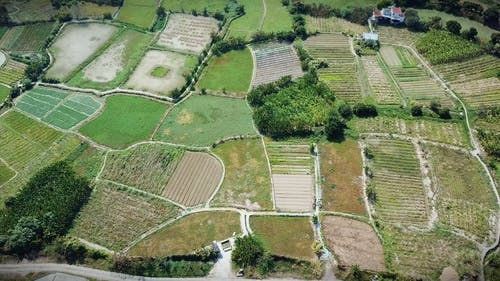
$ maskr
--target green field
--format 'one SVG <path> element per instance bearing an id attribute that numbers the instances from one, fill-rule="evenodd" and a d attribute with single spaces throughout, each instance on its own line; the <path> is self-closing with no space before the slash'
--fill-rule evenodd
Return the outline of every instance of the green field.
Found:
<path id="1" fill-rule="evenodd" d="M 89 180 L 94 180 L 101 168 L 104 157 L 105 152 L 96 148 L 88 143 L 89 142 L 80 143 L 78 148 L 70 154 L 66 160 L 71 166 L 77 175 L 87 178 Z"/>
<path id="2" fill-rule="evenodd" d="M 248 48 L 245 48 L 245 50 L 231 51 L 219 57 L 215 56 L 211 59 L 197 87 L 201 89 L 213 90 L 220 91 L 224 90 L 230 93 L 246 93 L 250 85 L 253 69 L 253 62 L 251 54 Z"/>
<path id="3" fill-rule="evenodd" d="M 225 166 L 225 175 L 223 183 L 213 201 L 213 205 L 226 205 L 243 207 L 251 209 L 257 208 L 272 209 L 271 188 L 270 175 L 264 148 L 260 139 L 248 139 L 244 140 L 231 141 L 217 146 L 213 151 L 218 156 L 221 158 Z"/>
<path id="4" fill-rule="evenodd" d="M 2 41 L 1 48 L 12 52 L 25 53 L 36 52 L 40 50 L 44 45 L 48 37 L 54 28 L 56 24 L 53 22 L 46 23 L 39 23 L 30 25 L 18 26 L 13 27 L 7 34 L 8 39 Z"/>
<path id="5" fill-rule="evenodd" d="M 209 1 L 203 0 L 163 0 L 162 5 L 165 9 L 177 12 L 181 12 L 190 13 L 193 9 L 200 13 L 206 8 L 209 13 L 213 13 L 217 11 L 224 12 L 224 7 L 231 2 L 227 0 L 213 0 Z"/>
<path id="6" fill-rule="evenodd" d="M 0 186 L 1 186 L 9 180 L 14 176 L 15 176 L 15 172 L 4 163 L 0 160 Z"/>
<path id="7" fill-rule="evenodd" d="M 156 15 L 156 8 L 157 10 L 156 0 L 125 0 L 122 7 L 119 12 L 117 19 L 119 21 L 131 24 L 142 28 L 147 29 L 152 25 Z"/>
<path id="8" fill-rule="evenodd" d="M 0 104 L 3 103 L 4 100 L 9 96 L 10 92 L 10 88 L 9 88 L 5 86 L 0 84 Z"/>
<path id="9" fill-rule="evenodd" d="M 256 135 L 252 122 L 251 112 L 244 100 L 231 98 L 208 96 L 193 95 L 188 100 L 177 106 L 171 111 L 155 136 L 156 140 L 195 146 L 208 146 L 223 138 L 232 136 L 245 135 Z"/>
<path id="10" fill-rule="evenodd" d="M 103 113 L 93 120 L 83 126 L 80 131 L 98 142 L 115 148 L 124 147 L 138 141 L 148 139 L 163 115 L 168 106 L 164 104 L 141 97 L 122 95 L 116 95 L 107 98 Z"/>
<path id="11" fill-rule="evenodd" d="M 303 0 L 305 1 L 301 1 L 305 4 L 325 4 L 332 7 L 336 8 L 357 7 L 362 7 L 371 6 L 375 7 L 378 1 L 376 0 Z"/>
<path id="12" fill-rule="evenodd" d="M 8 59 L 6 63 L 0 69 L 0 83 L 10 85 L 22 79 L 24 75 L 24 71 L 26 67 L 26 65 L 22 63 L 9 59 Z"/>
<path id="13" fill-rule="evenodd" d="M 256 236 L 263 242 L 266 249 L 275 255 L 311 261 L 315 255 L 313 250 L 314 236 L 311 222 L 309 217 L 287 217 L 265 216 L 252 216 L 250 219 L 250 225 Z"/>
<path id="14" fill-rule="evenodd" d="M 59 90 L 37 87 L 30 91 L 25 93 L 17 100 L 16 104 L 17 108 L 50 124 L 63 129 L 68 129 L 78 124 L 96 112 L 102 106 L 99 102 L 90 96 L 75 94 Z"/>
<path id="15" fill-rule="evenodd" d="M 250 39 L 251 35 L 260 30 L 262 26 L 261 25 L 263 18 L 263 5 L 262 0 L 248 0 L 243 3 L 245 7 L 245 15 L 236 19 L 231 23 L 229 31 L 229 36 L 238 37 L 242 37 L 246 39 Z"/>
<path id="16" fill-rule="evenodd" d="M 266 14 L 262 28 L 263 32 L 271 32 L 288 31 L 292 31 L 292 20 L 290 15 L 286 7 L 282 5 L 281 0 L 265 0 L 266 4 L 266 10 L 267 8 Z"/>
<path id="17" fill-rule="evenodd" d="M 147 256 L 160 257 L 174 255 L 182 255 L 189 254 L 200 248 L 211 245 L 211 241 L 219 241 L 231 237 L 233 233 L 239 234 L 241 231 L 239 214 L 235 212 L 204 212 L 192 214 L 179 220 L 148 237 L 130 249 L 128 254 L 132 256 Z"/>
<path id="18" fill-rule="evenodd" d="M 101 54 L 69 80 L 68 84 L 74 86 L 84 88 L 92 88 L 100 90 L 107 90 L 115 88 L 124 83 L 129 76 L 141 60 L 153 36 L 150 34 L 139 32 L 131 29 L 127 29 Z M 112 71 L 111 69 L 116 70 L 115 74 L 106 79 L 107 81 L 99 81 L 100 76 L 107 76 L 107 72 Z"/>

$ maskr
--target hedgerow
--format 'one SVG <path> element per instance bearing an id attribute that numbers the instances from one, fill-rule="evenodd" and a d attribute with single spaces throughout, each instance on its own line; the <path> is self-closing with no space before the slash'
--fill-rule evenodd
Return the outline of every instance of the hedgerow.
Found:
<path id="1" fill-rule="evenodd" d="M 460 37 L 443 30 L 432 30 L 425 34 L 418 39 L 416 45 L 417 50 L 421 53 L 433 64 L 437 64 L 456 61 L 477 56 L 481 54 L 482 50 L 479 45 L 468 41 Z"/>

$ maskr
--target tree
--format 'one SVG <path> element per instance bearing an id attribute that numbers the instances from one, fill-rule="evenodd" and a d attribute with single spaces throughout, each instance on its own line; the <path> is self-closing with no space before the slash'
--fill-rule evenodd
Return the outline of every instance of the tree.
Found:
<path id="1" fill-rule="evenodd" d="M 244 5 L 239 5 L 238 7 L 237 5 L 236 11 L 235 9 L 237 15 L 241 15 L 239 16 L 245 15 L 246 11 L 245 13 L 245 9 Z"/>
<path id="2" fill-rule="evenodd" d="M 458 35 L 460 34 L 461 28 L 462 28 L 460 23 L 454 20 L 451 20 L 446 22 L 446 29 L 453 34 Z"/>
<path id="3" fill-rule="evenodd" d="M 362 118 L 375 117 L 378 115 L 377 109 L 375 105 L 371 104 L 368 104 L 358 103 L 354 105 L 353 109 L 353 113 L 357 116 Z"/>
<path id="4" fill-rule="evenodd" d="M 329 140 L 338 141 L 342 141 L 344 138 L 344 131 L 345 125 L 344 121 L 341 117 L 337 110 L 331 110 L 328 116 L 325 127 L 325 133 L 326 135 Z"/>
<path id="5" fill-rule="evenodd" d="M 411 115 L 414 116 L 421 116 L 423 115 L 422 106 L 421 104 L 413 104 L 411 107 Z"/>
<path id="6" fill-rule="evenodd" d="M 174 100 L 177 100 L 182 94 L 182 92 L 177 88 L 176 88 L 172 91 L 171 95 Z"/>
<path id="7" fill-rule="evenodd" d="M 412 30 L 420 30 L 421 28 L 421 24 L 419 15 L 417 10 L 413 9 L 409 8 L 411 9 L 407 9 L 405 13 L 405 23 L 408 28 Z"/>
<path id="8" fill-rule="evenodd" d="M 2 5 L 1 7 L 0 5 L 0 25 L 8 25 L 6 24 L 10 23 L 10 19 L 7 8 L 6 7 Z"/>
<path id="9" fill-rule="evenodd" d="M 491 8 L 486 9 L 483 14 L 483 20 L 484 24 L 492 28 L 497 29 L 500 27 L 499 24 L 499 11 L 495 8 L 489 7 Z"/>
<path id="10" fill-rule="evenodd" d="M 32 252 L 36 252 L 41 248 L 43 235 L 43 229 L 41 224 L 39 220 L 33 217 L 21 217 L 15 227 L 9 231 L 9 235 L 5 244 L 4 247 L 6 251 L 14 254 L 20 257 L 22 257 Z"/>
<path id="11" fill-rule="evenodd" d="M 232 260 L 237 266 L 242 267 L 253 266 L 257 265 L 260 260 L 264 254 L 264 248 L 261 242 L 257 240 L 254 236 L 249 235 L 249 236 L 238 237 L 235 241 L 235 248 L 233 251 L 231 256 Z"/>
<path id="12" fill-rule="evenodd" d="M 442 20 L 441 17 L 437 16 L 432 16 L 434 17 L 431 17 L 428 23 L 428 26 L 429 28 L 439 30 L 443 28 L 442 24 Z"/>
<path id="13" fill-rule="evenodd" d="M 430 102 L 430 106 L 429 107 L 433 112 L 438 113 L 441 108 L 441 105 L 439 101 L 435 100 L 434 100 Z"/>
<path id="14" fill-rule="evenodd" d="M 459 0 L 439 0 L 438 3 L 438 9 L 445 12 L 450 13 L 457 15 L 459 15 L 461 11 L 460 9 L 460 5 Z"/>
<path id="15" fill-rule="evenodd" d="M 478 21 L 481 21 L 481 19 L 483 11 L 483 7 L 479 4 L 467 1 L 464 1 L 462 5 L 462 9 L 461 9 L 464 16 L 470 19 Z"/>
<path id="16" fill-rule="evenodd" d="M 462 36 L 466 39 L 470 41 L 477 41 L 477 36 L 478 32 L 476 28 L 472 27 L 468 30 L 463 32 Z"/>
<path id="17" fill-rule="evenodd" d="M 391 5 L 392 4 L 392 0 L 381 0 L 377 2 L 377 9 L 379 9 L 379 10 L 383 8 L 385 8 Z"/>
<path id="18" fill-rule="evenodd" d="M 348 104 L 344 102 L 345 103 L 341 103 L 338 107 L 338 111 L 339 113 L 344 119 L 349 120 L 353 117 L 353 114 L 352 107 Z"/>

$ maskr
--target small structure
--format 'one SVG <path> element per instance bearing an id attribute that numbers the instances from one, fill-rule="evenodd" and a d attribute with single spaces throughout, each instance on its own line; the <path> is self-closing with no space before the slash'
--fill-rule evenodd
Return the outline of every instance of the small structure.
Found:
<path id="1" fill-rule="evenodd" d="M 379 38 L 378 34 L 371 32 L 364 32 L 363 35 L 363 39 L 366 43 L 366 41 L 371 41 L 378 42 Z"/>
<path id="2" fill-rule="evenodd" d="M 374 21 L 384 21 L 389 22 L 392 24 L 400 24 L 404 22 L 405 18 L 405 16 L 401 9 L 402 8 L 397 7 L 393 5 L 388 7 L 381 10 L 375 10 L 371 18 Z"/>

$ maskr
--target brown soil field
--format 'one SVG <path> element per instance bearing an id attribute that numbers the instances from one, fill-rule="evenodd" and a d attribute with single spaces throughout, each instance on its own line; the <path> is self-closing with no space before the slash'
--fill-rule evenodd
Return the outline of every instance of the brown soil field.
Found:
<path id="1" fill-rule="evenodd" d="M 126 42 L 118 42 L 120 43 L 114 44 L 105 51 L 95 60 L 85 68 L 84 73 L 84 77 L 89 80 L 102 83 L 112 81 L 123 68 L 123 59 L 124 53 L 126 46 Z"/>
<path id="2" fill-rule="evenodd" d="M 218 186 L 223 176 L 223 168 L 220 162 L 214 157 L 206 153 L 194 152 L 186 152 L 177 167 L 177 168 L 169 181 L 163 193 L 164 196 L 185 206 L 194 206 L 206 203 Z"/>
<path id="3" fill-rule="evenodd" d="M 330 211 L 335 211 L 362 215 L 366 215 L 366 211 L 363 199 L 362 186 L 362 162 L 360 149 L 356 141 L 351 140 L 347 140 L 342 143 L 323 143 L 319 146 L 320 158 L 320 171 L 322 179 L 323 201 L 323 209 Z"/>
<path id="4" fill-rule="evenodd" d="M 333 250 L 341 266 L 342 265 L 351 266 L 357 264 L 363 269 L 375 271 L 386 271 L 383 249 L 381 243 L 371 226 L 363 222 L 358 221 L 341 217 L 331 216 L 324 216 L 322 222 L 324 233 L 328 247 Z"/>
<path id="5" fill-rule="evenodd" d="M 169 48 L 176 50 L 184 51 L 197 54 L 201 53 L 210 41 L 212 33 L 216 33 L 218 29 L 217 22 L 214 18 L 208 17 L 187 15 L 185 14 L 173 14 L 169 16 L 167 25 L 161 34 L 157 44 Z"/>
<path id="6" fill-rule="evenodd" d="M 314 198 L 313 189 L 314 191 L 314 179 L 312 175 L 301 175 L 279 174 L 273 174 L 272 177 L 276 204 L 276 208 L 283 211 L 312 211 L 313 207 L 312 206 Z"/>
<path id="7" fill-rule="evenodd" d="M 146 91 L 161 94 L 166 94 L 173 90 L 173 89 L 182 87 L 187 82 L 183 75 L 187 70 L 186 64 L 187 56 L 178 53 L 163 51 L 152 50 L 147 52 L 134 72 L 131 76 L 126 84 L 126 87 L 138 90 Z M 163 77 L 155 77 L 151 75 L 152 71 L 158 67 L 163 67 L 168 69 L 168 73 Z"/>
<path id="8" fill-rule="evenodd" d="M 73 71 L 103 45 L 106 41 L 110 39 L 117 28 L 111 25 L 94 23 L 85 23 L 83 24 L 70 24 L 65 27 L 61 34 L 50 48 L 55 60 L 53 64 L 49 69 L 47 73 L 48 77 L 63 80 Z"/>

